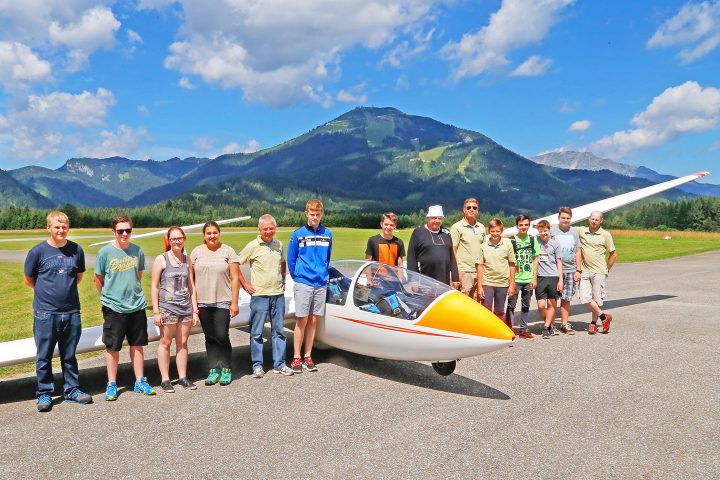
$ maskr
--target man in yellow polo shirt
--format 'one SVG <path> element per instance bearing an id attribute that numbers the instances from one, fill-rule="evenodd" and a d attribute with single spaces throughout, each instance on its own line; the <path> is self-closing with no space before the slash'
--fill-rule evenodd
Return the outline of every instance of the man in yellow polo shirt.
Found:
<path id="1" fill-rule="evenodd" d="M 611 234 L 602 228 L 603 216 L 602 212 L 594 211 L 589 218 L 589 227 L 578 227 L 582 254 L 582 266 L 579 292 L 581 303 L 585 304 L 592 313 L 592 321 L 588 328 L 588 334 L 597 334 L 597 323 L 598 319 L 602 320 L 603 334 L 609 333 L 610 324 L 613 318 L 611 314 L 604 312 L 602 308 L 605 294 L 605 286 L 607 277 L 617 258 L 616 250 Z"/>
<path id="2" fill-rule="evenodd" d="M 294 372 L 285 364 L 286 338 L 283 332 L 283 322 L 285 310 L 284 294 L 286 269 L 282 243 L 274 237 L 276 230 L 276 220 L 269 214 L 260 216 L 259 223 L 260 235 L 246 245 L 239 255 L 239 264 L 250 263 L 252 283 L 247 281 L 240 272 L 240 281 L 243 288 L 251 295 L 250 308 L 251 312 L 250 325 L 250 344 L 253 373 L 254 378 L 262 378 L 264 374 L 263 363 L 263 341 L 262 334 L 265 321 L 269 314 L 271 320 L 272 346 L 274 373 L 290 376 Z"/>

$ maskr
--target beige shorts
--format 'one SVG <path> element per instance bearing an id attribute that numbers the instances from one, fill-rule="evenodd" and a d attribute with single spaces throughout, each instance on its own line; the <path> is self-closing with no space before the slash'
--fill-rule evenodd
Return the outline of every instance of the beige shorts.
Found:
<path id="1" fill-rule="evenodd" d="M 586 304 L 594 300 L 598 306 L 602 306 L 605 295 L 605 286 L 607 275 L 591 272 L 582 272 L 579 288 L 579 294 L 581 303 Z"/>
<path id="2" fill-rule="evenodd" d="M 477 288 L 477 272 L 461 272 L 460 274 L 462 286 L 460 291 L 464 294 L 472 296 L 475 295 Z"/>
<path id="3" fill-rule="evenodd" d="M 161 309 L 160 311 L 161 323 L 164 325 L 168 325 L 182 323 L 187 323 L 192 322 L 192 315 L 187 316 L 179 315 L 169 312 L 165 310 Z"/>

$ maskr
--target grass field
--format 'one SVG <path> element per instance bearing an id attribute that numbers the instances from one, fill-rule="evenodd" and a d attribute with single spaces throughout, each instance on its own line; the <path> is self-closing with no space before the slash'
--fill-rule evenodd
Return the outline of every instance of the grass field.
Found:
<path id="1" fill-rule="evenodd" d="M 620 263 L 647 261 L 680 256 L 720 249 L 720 233 L 686 232 L 658 232 L 654 231 L 614 230 L 613 233 Z M 32 291 L 22 284 L 22 264 L 13 262 L 0 262 L 0 285 L 5 285 L 3 294 L 0 298 L 0 311 L 4 312 L 0 319 L 0 342 L 23 338 L 32 337 Z M 332 259 L 363 258 L 367 239 L 379 231 L 371 230 L 338 228 L 333 230 L 334 235 Z M 102 320 L 97 291 L 92 280 L 93 276 L 92 264 L 88 264 L 88 269 L 80 286 L 83 325 L 87 327 L 101 324 Z M 40 241 L 32 238 L 46 238 L 46 230 L 17 232 L 0 232 L 0 250 L 26 251 Z M 222 241 L 239 250 L 257 234 L 255 229 L 228 228 L 222 230 Z M 159 237 L 141 239 L 137 242 L 148 255 L 157 255 L 163 251 L 162 242 Z M 0 369 L 0 377 L 33 370 L 33 363 L 20 366 Z M 89 247 L 89 244 L 104 238 L 74 238 L 73 240 L 81 244 L 87 253 L 97 253 L 99 247 Z M 109 230 L 78 230 L 71 231 L 76 236 L 104 236 Z M 188 251 L 203 242 L 200 234 L 188 234 Z M 288 228 L 280 228 L 277 237 L 286 244 L 292 230 Z M 397 232 L 397 236 L 408 242 L 411 230 L 407 229 Z M 148 299 L 150 275 L 146 274 L 143 279 L 143 285 Z M 138 234 L 151 229 L 137 229 Z"/>

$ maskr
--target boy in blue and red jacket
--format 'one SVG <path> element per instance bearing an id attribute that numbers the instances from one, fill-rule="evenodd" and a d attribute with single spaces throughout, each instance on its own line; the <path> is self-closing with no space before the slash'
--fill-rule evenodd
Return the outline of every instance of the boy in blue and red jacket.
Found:
<path id="1" fill-rule="evenodd" d="M 307 224 L 293 232 L 288 244 L 287 255 L 288 270 L 294 282 L 294 291 L 296 323 L 294 333 L 294 357 L 289 367 L 296 373 L 301 373 L 303 369 L 315 372 L 317 368 L 312 359 L 311 354 L 318 317 L 325 314 L 326 291 L 329 278 L 329 264 L 331 255 L 332 239 L 332 232 L 320 223 L 324 213 L 323 203 L 317 199 L 309 199 L 306 205 Z M 305 347 L 303 352 L 303 340 Z"/>

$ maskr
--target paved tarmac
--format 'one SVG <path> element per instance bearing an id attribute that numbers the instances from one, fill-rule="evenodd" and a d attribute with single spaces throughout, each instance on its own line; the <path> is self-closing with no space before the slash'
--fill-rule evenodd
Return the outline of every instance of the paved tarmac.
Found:
<path id="1" fill-rule="evenodd" d="M 283 377 L 269 373 L 262 380 L 251 378 L 246 333 L 233 331 L 235 378 L 231 386 L 199 386 L 198 390 L 146 397 L 125 390 L 115 403 L 102 400 L 105 373 L 101 357 L 81 361 L 81 381 L 97 403 L 85 406 L 56 402 L 52 413 L 40 414 L 35 411 L 33 375 L 0 381 L 0 478 L 77 478 L 81 477 L 190 478 L 366 478 L 370 479 L 507 478 L 595 478 L 720 478 L 720 425 L 719 320 L 720 251 L 650 263 L 618 265 L 611 274 L 606 307 L 616 316 L 610 334 L 590 336 L 585 333 L 519 342 L 515 347 L 462 361 L 451 377 L 439 377 L 428 364 L 379 360 L 335 350 L 315 354 L 320 372 Z M 191 375 L 200 385 L 205 372 L 202 339 L 195 335 L 191 347 Z M 574 305 L 571 321 L 578 331 L 586 328 L 589 316 L 581 305 Z M 133 377 L 125 351 L 119 383 L 130 386 Z M 160 381 L 153 359 L 145 363 L 152 384 Z M 266 349 L 266 367 L 272 364 Z"/>

